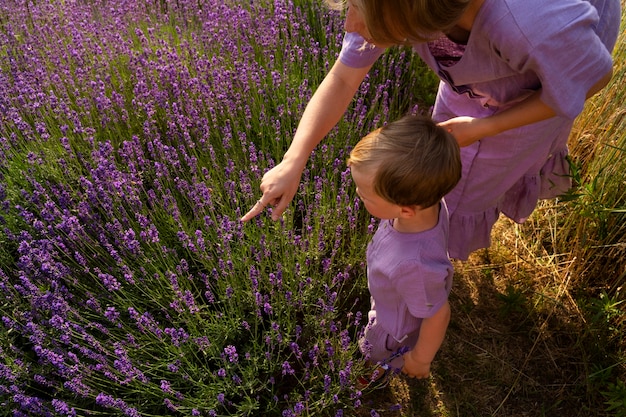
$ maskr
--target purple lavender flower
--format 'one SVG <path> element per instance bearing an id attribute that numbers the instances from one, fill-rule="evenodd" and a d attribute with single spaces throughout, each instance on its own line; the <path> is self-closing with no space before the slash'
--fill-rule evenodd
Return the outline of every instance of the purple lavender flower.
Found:
<path id="1" fill-rule="evenodd" d="M 120 313 L 117 311 L 115 307 L 111 306 L 108 306 L 105 312 L 105 317 L 111 321 L 111 322 L 116 323 L 120 317 Z"/>
<path id="2" fill-rule="evenodd" d="M 112 291 L 120 290 L 121 286 L 120 284 L 115 277 L 107 273 L 104 273 L 96 271 L 98 273 L 98 277 L 106 288 L 107 290 Z"/>
<path id="3" fill-rule="evenodd" d="M 163 401 L 167 408 L 172 411 L 174 412 L 178 412 L 178 408 L 170 399 L 166 398 Z"/>
<path id="4" fill-rule="evenodd" d="M 186 342 L 189 338 L 189 334 L 185 330 L 181 328 L 177 329 L 171 328 L 165 328 L 164 333 L 170 336 L 172 345 L 177 346 L 177 347 Z"/>
<path id="5" fill-rule="evenodd" d="M 161 380 L 160 385 L 161 390 L 164 392 L 168 394 L 172 394 L 173 392 L 170 382 L 166 380 Z"/>
<path id="6" fill-rule="evenodd" d="M 101 406 L 111 408 L 115 407 L 117 403 L 115 399 L 111 396 L 104 393 L 99 393 L 96 398 L 96 404 L 100 405 Z"/>
<path id="7" fill-rule="evenodd" d="M 237 363 L 238 361 L 238 354 L 237 354 L 235 346 L 231 345 L 224 347 L 224 352 L 228 359 L 231 363 Z"/>
<path id="8" fill-rule="evenodd" d="M 52 401 L 52 405 L 54 408 L 55 412 L 59 414 L 60 415 L 72 416 L 76 416 L 76 412 L 74 408 L 69 406 L 66 402 L 60 400 L 54 399 Z"/>
<path id="9" fill-rule="evenodd" d="M 288 361 L 284 361 L 282 365 L 282 375 L 294 375 L 295 373 L 295 372 Z"/>

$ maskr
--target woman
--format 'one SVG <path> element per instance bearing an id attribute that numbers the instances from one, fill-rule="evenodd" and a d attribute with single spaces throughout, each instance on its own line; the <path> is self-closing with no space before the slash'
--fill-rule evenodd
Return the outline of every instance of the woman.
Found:
<path id="1" fill-rule="evenodd" d="M 339 58 L 321 84 L 306 108 L 292 142 L 281 163 L 265 174 L 260 187 L 264 195 L 241 220 L 246 221 L 260 213 L 268 205 L 274 206 L 272 216 L 275 221 L 284 211 L 296 193 L 301 175 L 312 151 L 342 116 L 369 69 L 387 46 L 409 44 L 441 79 L 432 117 L 452 133 L 461 146 L 463 169 L 461 182 L 446 197 L 450 214 L 449 254 L 453 258 L 465 260 L 473 250 L 490 246 L 490 231 L 501 212 L 517 222 L 522 222 L 531 214 L 539 198 L 552 198 L 566 191 L 570 185 L 567 157 L 567 141 L 574 119 L 582 110 L 585 100 L 606 86 L 612 75 L 611 53 L 618 34 L 621 13 L 619 0 L 393 0 L 347 0 L 346 33 Z"/>

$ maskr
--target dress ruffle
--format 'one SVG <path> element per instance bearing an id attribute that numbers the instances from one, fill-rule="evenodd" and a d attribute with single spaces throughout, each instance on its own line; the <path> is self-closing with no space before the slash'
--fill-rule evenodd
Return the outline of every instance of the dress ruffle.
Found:
<path id="1" fill-rule="evenodd" d="M 570 170 L 570 165 L 567 159 L 568 153 L 567 148 L 551 155 L 546 163 L 541 170 L 541 191 L 539 195 L 539 199 L 549 199 L 557 197 L 565 193 L 571 188 L 572 184 Z"/>
<path id="2" fill-rule="evenodd" d="M 554 198 L 566 192 L 571 186 L 571 178 L 569 174 L 569 164 L 566 158 L 568 153 L 566 148 L 552 154 L 538 172 L 523 176 L 504 194 L 498 204 L 481 212 L 464 212 L 460 209 L 455 210 L 450 216 L 449 254 L 452 259 L 466 260 L 471 252 L 491 246 L 491 230 L 501 213 L 518 223 L 524 223 L 536 207 L 538 200 Z"/>
<path id="3" fill-rule="evenodd" d="M 450 218 L 449 241 L 448 250 L 450 258 L 462 260 L 466 260 L 471 252 L 483 248 L 489 247 L 491 243 L 490 231 L 492 227 L 498 219 L 500 212 L 495 206 L 486 211 L 479 213 L 463 213 L 457 210 Z"/>
<path id="4" fill-rule="evenodd" d="M 499 210 L 505 215 L 517 223 L 521 223 L 525 222 L 537 205 L 538 200 L 543 199 L 551 199 L 563 194 L 571 188 L 571 180 L 569 168 L 569 164 L 566 158 L 568 153 L 566 148 L 551 155 L 538 173 L 524 176 L 504 194 L 501 202 L 498 206 Z"/>

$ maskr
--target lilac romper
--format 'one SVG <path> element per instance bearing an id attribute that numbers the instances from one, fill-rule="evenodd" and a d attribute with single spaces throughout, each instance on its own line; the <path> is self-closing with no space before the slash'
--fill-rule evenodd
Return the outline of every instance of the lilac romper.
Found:
<path id="1" fill-rule="evenodd" d="M 453 268 L 447 253 L 448 230 L 448 212 L 444 201 L 440 203 L 438 224 L 431 229 L 417 233 L 402 233 L 395 230 L 391 220 L 382 220 L 367 250 L 368 286 L 371 297 L 371 308 L 368 315 L 369 321 L 364 337 L 359 343 L 362 352 L 370 361 L 375 362 L 387 359 L 402 346 L 414 347 L 419 335 L 419 329 L 423 318 L 431 317 L 445 304 L 451 288 L 453 275 Z M 402 360 L 398 358 L 392 365 L 402 368 Z"/>
<path id="2" fill-rule="evenodd" d="M 449 251 L 450 257 L 465 260 L 472 251 L 490 246 L 491 228 L 501 213 L 519 223 L 524 222 L 534 209 L 539 199 L 556 197 L 570 188 L 567 142 L 574 119 L 583 109 L 586 92 L 612 68 L 611 52 L 618 34 L 621 14 L 619 0 L 485 0 L 476 17 L 467 45 L 455 45 L 442 34 L 437 42 L 414 44 L 413 48 L 441 80 L 432 116 L 438 123 L 457 116 L 483 118 L 509 108 L 541 88 L 541 100 L 555 110 L 557 116 L 551 119 L 509 130 L 492 137 L 486 137 L 461 150 L 463 168 L 461 181 L 446 197 L 450 215 L 450 232 Z M 385 50 L 368 44 L 357 33 L 346 33 L 339 59 L 347 66 L 364 67 L 372 64 Z M 436 46 L 454 50 L 457 56 L 450 60 L 435 56 L 442 50 Z"/>

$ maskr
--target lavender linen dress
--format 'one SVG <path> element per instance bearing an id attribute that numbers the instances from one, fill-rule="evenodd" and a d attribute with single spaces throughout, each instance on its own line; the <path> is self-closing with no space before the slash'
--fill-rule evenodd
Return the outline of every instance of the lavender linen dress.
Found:
<path id="1" fill-rule="evenodd" d="M 463 174 L 458 186 L 446 197 L 450 214 L 450 230 L 449 251 L 450 257 L 465 260 L 472 251 L 490 246 L 490 231 L 501 212 L 520 224 L 532 213 L 539 199 L 556 197 L 570 188 L 567 142 L 575 117 L 582 111 L 586 93 L 612 66 L 611 52 L 617 38 L 621 14 L 619 0 L 485 0 L 475 19 L 467 45 L 456 45 L 443 35 L 438 41 L 413 45 L 413 49 L 441 79 L 432 117 L 439 122 L 458 116 L 486 117 L 511 107 L 540 88 L 542 100 L 556 111 L 557 116 L 548 120 L 507 131 L 492 137 L 486 137 L 470 146 L 462 148 Z M 366 43 L 357 33 L 346 33 L 339 59 L 347 66 L 362 67 L 372 64 L 385 50 Z M 458 57 L 450 61 L 441 59 L 439 47 L 452 48 Z"/>

